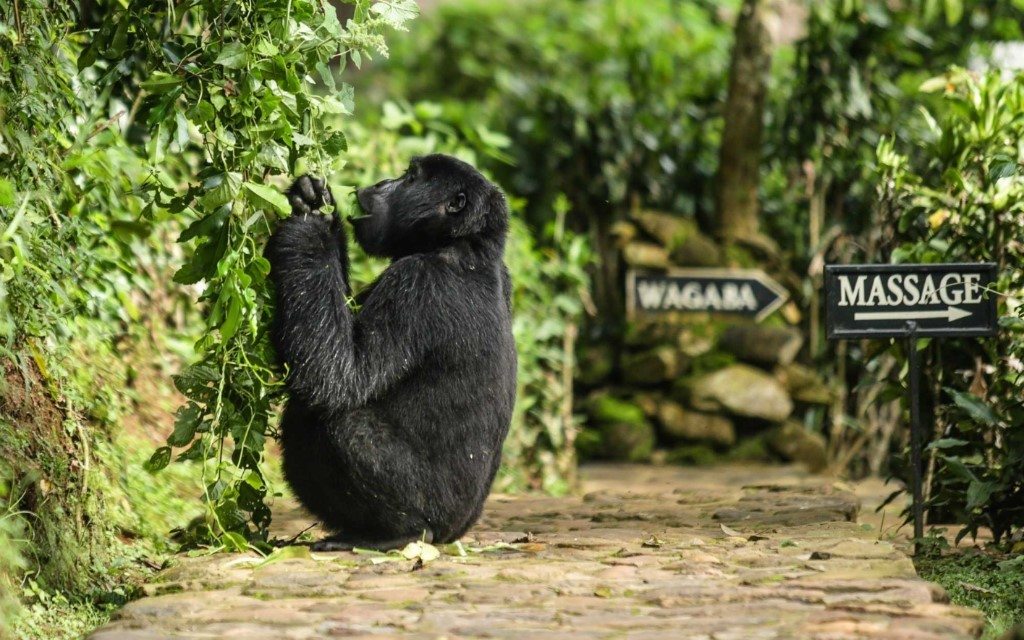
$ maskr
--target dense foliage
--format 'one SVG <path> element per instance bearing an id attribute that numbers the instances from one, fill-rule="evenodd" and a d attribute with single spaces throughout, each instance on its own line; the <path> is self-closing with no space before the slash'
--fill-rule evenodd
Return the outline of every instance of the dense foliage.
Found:
<path id="1" fill-rule="evenodd" d="M 208 0 L 184 6 L 167 5 L 156 10 L 149 3 L 135 2 L 111 11 L 78 63 L 82 68 L 101 58 L 107 71 L 102 81 L 116 85 L 132 103 L 132 126 L 139 127 L 152 176 L 139 187 L 146 206 L 143 219 L 162 209 L 190 223 L 177 240 L 190 246 L 188 259 L 173 277 L 181 285 L 201 285 L 199 298 L 207 310 L 195 362 L 175 378 L 177 389 L 187 397 L 165 446 L 157 449 L 146 468 L 154 473 L 169 464 L 174 446 L 185 449 L 177 459 L 210 462 L 203 466 L 209 517 L 191 534 L 199 540 L 216 539 L 230 548 L 243 550 L 251 542 L 265 542 L 270 519 L 267 484 L 261 466 L 266 438 L 273 433 L 272 415 L 281 390 L 267 334 L 269 322 L 268 264 L 261 253 L 274 221 L 291 210 L 280 188 L 288 177 L 309 171 L 325 176 L 338 164 L 347 142 L 336 117 L 353 113 L 353 87 L 336 83 L 332 65 L 359 64 L 364 56 L 386 54 L 383 31 L 402 28 L 418 12 L 413 2 L 355 2 L 354 17 L 343 27 L 332 5 L 313 0 L 238 3 Z"/>
<path id="2" fill-rule="evenodd" d="M 934 342 L 920 347 L 927 350 L 929 385 L 934 391 L 932 412 L 936 438 L 929 444 L 933 460 L 929 504 L 933 512 L 965 525 L 960 535 L 977 535 L 979 527 L 989 527 L 996 542 L 1024 527 L 1024 409 L 1024 306 L 1020 297 L 1024 286 L 1024 113 L 1024 75 L 1005 81 L 998 71 L 979 76 L 958 69 L 924 83 L 924 90 L 943 94 L 943 103 L 937 113 L 923 109 L 917 116 L 923 122 L 922 135 L 902 146 L 887 138 L 879 144 L 878 161 L 882 205 L 900 245 L 892 252 L 893 260 L 904 262 L 996 262 L 1000 272 L 992 294 L 1000 296 L 1001 332 L 997 339 Z"/>
<path id="3" fill-rule="evenodd" d="M 139 557 L 153 550 L 148 542 L 132 546 L 125 541 L 160 524 L 140 520 L 140 498 L 157 505 L 162 491 L 141 481 L 123 482 L 126 473 L 138 476 L 138 459 L 133 470 L 113 440 L 133 399 L 132 380 L 137 376 L 132 353 L 159 320 L 142 312 L 153 303 L 163 254 L 161 237 L 148 235 L 150 221 L 138 221 L 144 203 L 131 193 L 148 175 L 106 112 L 107 97 L 92 73 L 79 74 L 75 65 L 81 42 L 74 31 L 75 17 L 67 6 L 35 0 L 0 6 L 0 366 L 0 609 L 0 636 L 11 630 L 24 637 L 79 636 L 95 624 L 103 609 L 126 599 L 126 578 L 140 570 Z M 17 597 L 28 607 L 19 613 L 7 607 Z"/>

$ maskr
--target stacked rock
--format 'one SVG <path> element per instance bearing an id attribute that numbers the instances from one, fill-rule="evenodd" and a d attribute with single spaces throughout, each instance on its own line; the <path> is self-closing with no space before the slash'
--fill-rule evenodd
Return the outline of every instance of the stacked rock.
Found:
<path id="1" fill-rule="evenodd" d="M 618 348 L 606 341 L 580 345 L 576 380 L 586 425 L 576 441 L 583 457 L 633 461 L 658 460 L 699 463 L 718 458 L 742 459 L 775 457 L 803 462 L 816 471 L 826 466 L 825 441 L 820 434 L 805 427 L 805 422 L 821 422 L 825 410 L 834 400 L 833 390 L 815 371 L 796 362 L 805 340 L 795 325 L 800 319 L 794 305 L 758 324 L 754 320 L 704 314 L 669 314 L 629 319 Z M 732 246 L 727 250 L 699 230 L 694 222 L 661 212 L 641 211 L 629 222 L 619 222 L 613 230 L 627 267 L 649 271 L 699 267 L 753 267 L 758 262 L 750 253 Z"/>

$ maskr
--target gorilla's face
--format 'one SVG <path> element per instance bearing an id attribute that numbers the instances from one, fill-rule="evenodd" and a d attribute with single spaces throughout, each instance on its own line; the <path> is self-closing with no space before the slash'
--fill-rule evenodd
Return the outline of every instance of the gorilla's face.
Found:
<path id="1" fill-rule="evenodd" d="M 437 154 L 413 159 L 404 175 L 358 190 L 355 194 L 364 215 L 352 219 L 357 240 L 366 252 L 375 255 L 393 257 L 440 249 L 459 239 L 471 236 L 492 228 L 503 230 L 507 222 L 507 209 L 500 191 L 471 166 L 450 156 Z"/>

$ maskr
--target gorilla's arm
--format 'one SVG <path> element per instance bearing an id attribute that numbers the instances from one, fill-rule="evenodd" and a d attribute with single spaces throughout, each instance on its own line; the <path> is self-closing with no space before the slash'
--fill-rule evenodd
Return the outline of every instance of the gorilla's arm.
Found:
<path id="1" fill-rule="evenodd" d="M 343 364 L 341 354 L 351 352 L 353 319 L 345 300 L 348 292 L 344 268 L 345 242 L 339 225 L 334 225 L 321 216 L 294 215 L 281 223 L 267 245 L 266 256 L 271 263 L 271 278 L 275 286 L 276 306 L 272 337 L 279 359 L 289 367 L 288 385 L 291 391 L 315 406 L 324 405 L 335 393 L 329 384 Z"/>
<path id="2" fill-rule="evenodd" d="M 273 336 L 278 355 L 289 368 L 289 389 L 311 406 L 333 411 L 361 406 L 386 389 L 421 360 L 432 342 L 446 333 L 430 319 L 438 317 L 430 300 L 432 293 L 425 270 L 411 257 L 396 261 L 375 283 L 358 316 L 354 316 L 346 304 L 347 289 L 343 270 L 345 247 L 340 229 L 320 216 L 307 217 L 295 215 L 285 220 L 271 239 L 267 254 L 272 266 L 271 276 L 275 285 L 277 306 Z"/>

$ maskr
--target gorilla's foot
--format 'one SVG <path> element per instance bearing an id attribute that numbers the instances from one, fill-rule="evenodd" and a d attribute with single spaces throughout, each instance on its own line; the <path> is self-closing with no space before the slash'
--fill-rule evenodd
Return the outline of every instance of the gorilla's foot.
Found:
<path id="1" fill-rule="evenodd" d="M 432 544 L 434 534 L 428 529 L 419 534 L 386 539 L 378 539 L 364 538 L 341 533 L 326 537 L 310 546 L 312 551 L 321 552 L 348 551 L 355 548 L 375 550 L 384 552 L 404 548 L 408 543 L 421 541 Z"/>

